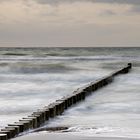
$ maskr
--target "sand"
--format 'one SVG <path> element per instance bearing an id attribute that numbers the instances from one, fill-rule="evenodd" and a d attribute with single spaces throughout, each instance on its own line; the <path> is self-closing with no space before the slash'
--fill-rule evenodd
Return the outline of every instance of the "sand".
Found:
<path id="1" fill-rule="evenodd" d="M 15 138 L 14 140 L 140 140 L 140 138 L 134 138 L 118 137 L 95 137 L 91 136 L 93 137 L 75 135 L 70 133 L 57 133 L 51 132 L 53 133 L 42 132 L 38 132 L 40 133 L 35 133 L 29 134 Z"/>

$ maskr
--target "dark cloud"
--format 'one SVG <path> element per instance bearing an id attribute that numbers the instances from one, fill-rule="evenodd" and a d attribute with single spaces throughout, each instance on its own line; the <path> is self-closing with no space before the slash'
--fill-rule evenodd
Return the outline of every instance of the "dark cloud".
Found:
<path id="1" fill-rule="evenodd" d="M 135 12 L 139 13 L 140 11 L 140 6 L 138 5 L 134 6 L 133 6 L 130 12 Z"/>
<path id="2" fill-rule="evenodd" d="M 71 3 L 74 2 L 90 2 L 88 1 L 92 2 L 105 3 L 111 3 L 126 4 L 139 5 L 140 4 L 140 0 L 34 0 L 38 2 L 38 3 L 45 4 L 57 4 L 67 2 Z M 9 0 L 0 0 L 0 2 L 11 1 Z M 22 0 L 25 1 L 32 1 L 30 0 Z"/>
<path id="3" fill-rule="evenodd" d="M 75 2 L 95 2 L 98 3 L 96 2 L 101 3 L 112 3 L 125 4 L 140 5 L 140 0 L 34 0 L 38 2 L 38 3 L 45 4 L 57 4 L 66 2 L 70 3 Z M 0 0 L 0 2 L 11 1 L 9 0 Z M 30 0 L 22 0 L 25 1 L 32 1 Z"/>
<path id="4" fill-rule="evenodd" d="M 73 2 L 77 2 L 76 1 L 80 2 L 85 1 L 95 2 L 108 3 L 112 3 L 127 4 L 131 4 L 135 5 L 140 4 L 140 0 L 35 0 L 38 2 L 44 4 L 48 3 L 51 4 L 56 4 L 66 2 L 71 2 L 69 3 Z"/>
<path id="5" fill-rule="evenodd" d="M 140 4 L 140 0 L 92 0 L 92 1 L 106 3 L 113 3 L 126 4 L 131 4 L 135 5 Z"/>
<path id="6" fill-rule="evenodd" d="M 131 11 L 129 12 L 135 12 L 139 13 L 140 11 L 140 0 L 36 0 L 38 3 L 43 4 L 48 4 L 55 5 L 63 3 L 67 3 L 80 2 L 86 2 L 101 3 L 116 4 L 129 4 L 133 6 Z M 105 11 L 104 16 L 105 14 L 109 15 L 113 15 L 116 14 L 111 11 Z"/>

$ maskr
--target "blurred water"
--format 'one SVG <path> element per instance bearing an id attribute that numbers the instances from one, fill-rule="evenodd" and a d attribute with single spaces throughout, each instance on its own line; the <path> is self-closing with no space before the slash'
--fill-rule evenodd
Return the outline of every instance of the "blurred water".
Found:
<path id="1" fill-rule="evenodd" d="M 44 106 L 67 94 L 72 93 L 75 89 L 106 75 L 125 65 L 129 62 L 133 62 L 133 69 L 130 74 L 120 76 L 115 79 L 114 83 L 94 93 L 91 97 L 87 98 L 85 102 L 81 103 L 67 111 L 61 116 L 49 123 L 48 126 L 66 125 L 70 126 L 70 130 L 76 134 L 81 135 L 100 135 L 135 136 L 139 137 L 140 127 L 140 106 L 139 108 L 140 100 L 140 90 L 139 86 L 140 80 L 140 48 L 35 48 L 22 49 L 16 48 L 0 48 L 0 128 L 4 127 L 7 123 L 11 123 L 31 113 L 35 110 Z"/>

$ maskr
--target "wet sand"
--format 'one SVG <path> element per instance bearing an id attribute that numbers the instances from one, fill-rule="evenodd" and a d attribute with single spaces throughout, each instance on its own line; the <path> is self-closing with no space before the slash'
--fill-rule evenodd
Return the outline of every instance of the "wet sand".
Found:
<path id="1" fill-rule="evenodd" d="M 140 140 L 140 138 L 134 138 L 118 137 L 95 137 L 91 136 L 93 137 L 75 135 L 70 133 L 54 133 L 41 132 L 37 133 L 34 133 L 18 137 L 13 140 Z"/>

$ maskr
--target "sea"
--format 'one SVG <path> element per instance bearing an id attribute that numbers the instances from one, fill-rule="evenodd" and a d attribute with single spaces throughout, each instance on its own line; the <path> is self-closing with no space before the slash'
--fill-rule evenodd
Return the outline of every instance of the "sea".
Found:
<path id="1" fill-rule="evenodd" d="M 0 128 L 4 127 L 9 123 L 17 122 L 18 120 L 31 114 L 32 112 L 42 108 L 50 103 L 67 95 L 72 94 L 72 92 L 81 87 L 102 77 L 106 76 L 131 62 L 133 66 L 132 70 L 127 74 L 117 76 L 114 80 L 114 82 L 103 88 L 95 92 L 90 96 L 85 99 L 85 101 L 79 103 L 67 110 L 62 115 L 51 120 L 46 124 L 48 127 L 55 126 L 68 126 L 69 128 L 67 132 L 71 132 L 76 135 L 93 137 L 94 136 L 121 137 L 140 138 L 140 48 L 131 47 L 131 48 L 123 47 L 125 48 L 108 48 L 104 47 L 100 48 L 87 48 L 89 47 L 81 48 L 43 48 L 37 47 L 39 48 L 0 48 Z"/>

